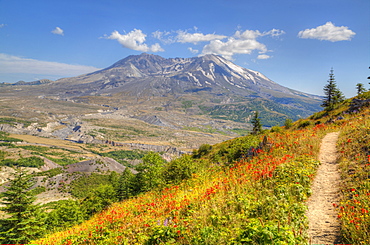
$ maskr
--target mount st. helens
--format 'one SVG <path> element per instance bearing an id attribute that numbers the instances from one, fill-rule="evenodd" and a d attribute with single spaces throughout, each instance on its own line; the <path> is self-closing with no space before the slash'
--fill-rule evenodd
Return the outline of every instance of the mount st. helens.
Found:
<path id="1" fill-rule="evenodd" d="M 307 117 L 320 109 L 321 97 L 293 90 L 277 84 L 258 72 L 243 68 L 219 56 L 211 55 L 189 58 L 165 58 L 155 55 L 143 53 L 126 57 L 107 68 L 91 73 L 55 81 L 43 80 L 28 83 L 4 84 L 0 88 L 0 112 L 3 118 L 0 118 L 0 130 L 17 134 L 27 134 L 71 140 L 76 142 L 95 143 L 110 141 L 170 146 L 190 150 L 198 147 L 202 144 L 214 144 L 249 132 L 251 116 L 258 110 L 263 126 L 282 125 L 287 118 L 296 119 Z"/>
<path id="2" fill-rule="evenodd" d="M 301 117 L 305 117 L 319 110 L 320 97 L 293 90 L 282 86 L 272 81 L 262 74 L 258 72 L 243 68 L 219 56 L 212 55 L 190 58 L 165 58 L 155 55 L 144 53 L 140 55 L 133 55 L 119 61 L 107 68 L 93 73 L 76 77 L 61 79 L 54 83 L 48 84 L 49 90 L 45 90 L 49 96 L 54 95 L 60 98 L 79 98 L 88 96 L 105 95 L 111 96 L 118 95 L 139 104 L 146 100 L 152 99 L 151 105 L 155 108 L 161 107 L 168 110 L 171 105 L 176 106 L 176 102 L 182 101 L 181 107 L 188 107 L 189 114 L 207 114 L 214 118 L 226 119 L 241 122 L 248 121 L 254 111 L 259 110 L 265 126 L 272 126 L 283 121 L 287 118 L 297 119 Z"/>

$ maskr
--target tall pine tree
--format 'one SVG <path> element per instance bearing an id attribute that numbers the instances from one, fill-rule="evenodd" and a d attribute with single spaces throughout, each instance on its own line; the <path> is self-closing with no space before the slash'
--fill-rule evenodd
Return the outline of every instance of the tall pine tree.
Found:
<path id="1" fill-rule="evenodd" d="M 325 108 L 325 110 L 329 111 L 334 109 L 335 105 L 336 105 L 344 100 L 344 96 L 343 94 L 337 87 L 333 71 L 333 67 L 330 71 L 328 83 L 324 86 L 324 92 L 325 96 L 323 102 L 321 106 Z"/>
<path id="2" fill-rule="evenodd" d="M 39 237 L 44 231 L 44 223 L 40 213 L 40 206 L 33 204 L 36 198 L 34 194 L 29 190 L 33 185 L 32 176 L 28 175 L 25 171 L 17 170 L 14 174 L 14 179 L 10 180 L 10 185 L 4 188 L 8 189 L 2 194 L 1 204 L 6 205 L 0 209 L 6 213 L 6 218 L 1 220 L 0 221 L 0 243 L 5 244 L 23 244 L 27 243 L 31 240 Z"/>
<path id="3" fill-rule="evenodd" d="M 262 131 L 262 127 L 261 122 L 259 117 L 259 113 L 260 112 L 256 111 L 254 116 L 251 121 L 253 127 L 252 130 L 252 134 L 258 135 L 256 134 L 258 134 Z"/>

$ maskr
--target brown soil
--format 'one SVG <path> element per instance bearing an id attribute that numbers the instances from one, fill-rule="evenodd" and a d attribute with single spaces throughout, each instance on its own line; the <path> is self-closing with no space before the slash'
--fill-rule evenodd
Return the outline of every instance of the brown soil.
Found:
<path id="1" fill-rule="evenodd" d="M 338 165 L 336 161 L 337 157 L 336 144 L 340 132 L 334 132 L 326 135 L 322 141 L 319 156 L 319 160 L 321 164 L 318 169 L 317 174 L 313 182 L 312 189 L 312 195 L 307 202 L 308 210 L 306 214 L 309 221 L 309 228 L 310 244 L 336 244 L 340 243 L 340 225 L 337 216 L 337 212 L 332 204 L 334 203 L 338 204 L 340 197 L 340 192 L 339 188 L 340 176 L 338 169 Z"/>

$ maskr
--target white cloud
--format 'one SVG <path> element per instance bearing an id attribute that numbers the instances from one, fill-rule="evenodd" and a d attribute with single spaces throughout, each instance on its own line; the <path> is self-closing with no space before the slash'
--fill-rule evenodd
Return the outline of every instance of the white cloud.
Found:
<path id="1" fill-rule="evenodd" d="M 261 36 L 268 36 L 277 37 L 282 35 L 286 33 L 282 30 L 276 29 L 272 29 L 272 30 L 265 32 L 261 32 L 257 30 L 256 31 L 252 30 L 247 30 L 241 33 L 240 31 L 236 31 L 234 35 L 234 37 L 236 37 L 242 39 L 255 39 Z"/>
<path id="2" fill-rule="evenodd" d="M 6 26 L 6 24 L 0 24 L 0 28 L 2 28 Z"/>
<path id="3" fill-rule="evenodd" d="M 190 47 L 188 49 L 191 53 L 195 54 L 199 53 L 199 50 L 194 49 Z"/>
<path id="4" fill-rule="evenodd" d="M 153 52 L 162 52 L 165 50 L 162 48 L 161 47 L 158 43 L 155 43 L 155 44 L 151 46 L 150 50 Z"/>
<path id="5" fill-rule="evenodd" d="M 236 38 L 245 39 L 245 40 L 248 39 L 256 39 L 258 37 L 263 35 L 262 33 L 257 30 L 255 31 L 251 30 L 247 30 L 241 33 L 240 31 L 236 31 L 234 35 Z"/>
<path id="6" fill-rule="evenodd" d="M 165 32 L 157 31 L 152 33 L 154 37 L 158 39 L 162 42 L 166 44 L 170 44 L 178 42 L 179 43 L 191 43 L 196 44 L 200 42 L 208 42 L 214 40 L 220 40 L 228 37 L 224 35 L 209 34 L 205 34 L 198 32 L 194 33 L 190 33 L 187 31 L 182 30 L 178 30 L 176 31 L 170 31 L 172 32 L 164 31 Z M 196 31 L 199 29 L 196 27 L 192 28 Z"/>
<path id="7" fill-rule="evenodd" d="M 306 39 L 312 39 L 325 40 L 333 42 L 339 41 L 350 40 L 356 33 L 344 26 L 337 27 L 331 22 L 327 22 L 327 23 L 321 26 L 315 27 L 317 28 L 308 29 L 301 31 L 298 33 L 298 37 Z"/>
<path id="8" fill-rule="evenodd" d="M 196 45 L 200 42 L 208 42 L 203 48 L 201 52 L 203 54 L 213 54 L 220 55 L 228 59 L 232 59 L 235 54 L 250 54 L 254 51 L 258 51 L 260 55 L 259 55 L 258 59 L 267 59 L 272 57 L 264 53 L 270 52 L 269 51 L 264 43 L 257 41 L 258 38 L 266 36 L 274 37 L 278 37 L 286 33 L 282 30 L 274 29 L 265 32 L 261 32 L 258 30 L 254 30 L 236 31 L 233 36 L 220 35 L 214 34 L 206 34 L 199 32 L 197 27 L 192 28 L 194 29 L 171 31 L 158 31 L 152 32 L 152 36 L 165 44 L 182 43 L 192 43 Z M 146 35 L 140 29 L 136 29 L 126 34 L 121 34 L 117 31 L 112 32 L 110 36 L 105 36 L 104 38 L 117 40 L 122 45 L 127 48 L 145 52 L 150 51 L 155 52 L 164 51 L 158 43 L 155 44 L 149 47 L 146 43 Z M 194 54 L 199 53 L 199 50 L 189 47 L 188 50 Z"/>
<path id="9" fill-rule="evenodd" d="M 212 41 L 208 44 L 204 46 L 202 53 L 205 54 L 215 54 L 220 55 L 227 59 L 231 60 L 233 55 L 236 54 L 250 54 L 255 50 L 260 50 L 260 52 L 267 52 L 267 49 L 265 45 L 257 41 L 252 39 L 244 40 L 232 38 L 229 38 L 228 41 L 224 42 L 217 40 Z"/>
<path id="10" fill-rule="evenodd" d="M 257 58 L 258 59 L 267 59 L 271 58 L 271 56 L 264 54 L 260 54 L 262 55 L 258 55 Z"/>
<path id="11" fill-rule="evenodd" d="M 157 43 L 149 47 L 148 45 L 144 43 L 146 41 L 146 37 L 147 35 L 142 32 L 142 31 L 138 29 L 134 29 L 134 30 L 130 32 L 127 34 L 121 34 L 117 31 L 112 32 L 111 35 L 106 38 L 110 39 L 117 40 L 123 47 L 138 51 L 146 52 L 150 51 L 154 52 L 165 51 L 160 47 L 161 46 Z"/>
<path id="12" fill-rule="evenodd" d="M 267 32 L 262 33 L 265 35 L 271 35 L 273 37 L 277 37 L 282 35 L 285 34 L 285 31 L 277 29 L 273 29 Z"/>
<path id="13" fill-rule="evenodd" d="M 55 29 L 51 31 L 52 33 L 58 35 L 62 35 L 63 37 L 64 33 L 64 29 L 63 31 L 60 27 L 56 27 Z"/>
<path id="14" fill-rule="evenodd" d="M 218 40 L 226 38 L 228 36 L 212 34 L 194 33 L 187 33 L 189 32 L 178 30 L 180 31 L 177 31 L 178 34 L 176 38 L 177 42 L 184 43 L 193 43 L 195 44 L 199 42 L 207 41 Z"/>
<path id="15" fill-rule="evenodd" d="M 167 34 L 169 32 L 162 32 L 158 30 L 152 33 L 153 37 L 154 37 L 161 40 L 163 37 L 163 36 Z"/>
<path id="16" fill-rule="evenodd" d="M 167 31 L 162 32 L 158 30 L 152 33 L 152 34 L 154 38 L 158 39 L 162 42 L 166 44 L 171 44 L 175 42 L 173 36 L 169 36 L 171 35 L 171 32 L 167 32 Z"/>
<path id="17" fill-rule="evenodd" d="M 43 61 L 21 57 L 0 53 L 0 73 L 5 74 L 19 74 L 17 73 L 26 74 L 53 75 L 62 76 L 74 76 L 89 73 L 99 69 L 91 66 L 75 65 L 68 64 L 55 62 Z"/>
<path id="18" fill-rule="evenodd" d="M 256 30 L 247 30 L 243 32 L 239 31 L 236 31 L 233 37 L 230 37 L 224 42 L 220 40 L 212 40 L 209 44 L 205 45 L 203 49 L 202 54 L 215 54 L 220 55 L 227 59 L 232 59 L 233 55 L 238 54 L 250 54 L 257 49 L 261 55 L 258 56 L 263 59 L 270 58 L 270 56 L 266 55 L 262 55 L 268 51 L 267 46 L 257 40 L 257 38 L 263 36 L 267 36 L 269 35 L 273 37 L 279 36 L 285 33 L 284 31 L 275 29 L 269 30 L 271 31 L 261 33 L 260 31 Z"/>

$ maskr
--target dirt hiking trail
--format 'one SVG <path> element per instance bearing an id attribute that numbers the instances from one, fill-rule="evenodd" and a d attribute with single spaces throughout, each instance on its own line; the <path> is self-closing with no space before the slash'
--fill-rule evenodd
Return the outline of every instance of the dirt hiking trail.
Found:
<path id="1" fill-rule="evenodd" d="M 337 219 L 337 213 L 332 203 L 338 204 L 340 197 L 339 182 L 340 184 L 340 175 L 338 170 L 336 144 L 339 136 L 339 132 L 334 132 L 326 135 L 323 139 L 321 143 L 319 155 L 319 160 L 321 164 L 318 169 L 317 174 L 313 182 L 312 189 L 312 196 L 307 200 L 308 210 L 306 213 L 309 223 L 309 228 L 308 232 L 310 237 L 310 244 L 336 244 L 340 243 L 340 225 Z"/>

